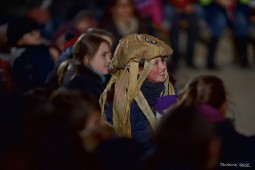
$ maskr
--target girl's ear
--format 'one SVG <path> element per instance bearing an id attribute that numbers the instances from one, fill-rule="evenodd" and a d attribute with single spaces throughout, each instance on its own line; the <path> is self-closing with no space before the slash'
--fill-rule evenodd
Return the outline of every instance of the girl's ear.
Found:
<path id="1" fill-rule="evenodd" d="M 89 64 L 90 61 L 88 56 L 84 56 L 83 59 L 82 63 L 83 61 L 83 64 Z"/>

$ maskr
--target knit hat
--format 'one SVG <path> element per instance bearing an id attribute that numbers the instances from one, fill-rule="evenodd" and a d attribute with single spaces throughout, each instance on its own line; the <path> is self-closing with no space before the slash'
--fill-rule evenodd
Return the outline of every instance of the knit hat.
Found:
<path id="1" fill-rule="evenodd" d="M 110 80 L 100 98 L 101 112 L 102 116 L 105 117 L 104 112 L 104 107 L 107 96 L 107 92 L 114 86 L 113 116 L 113 125 L 117 133 L 124 136 L 131 137 L 130 114 L 130 106 L 133 100 L 135 100 L 140 108 L 143 112 L 148 120 L 153 130 L 155 130 L 156 124 L 156 120 L 154 115 L 149 105 L 140 89 L 151 69 L 155 58 L 160 57 L 158 56 L 166 57 L 170 56 L 174 51 L 164 42 L 155 37 L 145 34 L 131 34 L 126 36 L 120 40 L 110 64 L 109 68 L 112 75 Z M 166 75 L 166 80 L 164 84 L 165 88 L 164 93 L 162 96 L 175 94 L 173 86 L 169 81 L 168 73 Z M 138 77 L 139 62 L 144 62 L 143 70 Z"/>
<path id="2" fill-rule="evenodd" d="M 7 40 L 10 44 L 15 45 L 16 45 L 17 41 L 22 38 L 24 34 L 31 32 L 31 31 L 39 29 L 39 24 L 33 20 L 27 17 L 23 16 L 21 17 L 16 18 L 8 23 L 7 32 Z"/>

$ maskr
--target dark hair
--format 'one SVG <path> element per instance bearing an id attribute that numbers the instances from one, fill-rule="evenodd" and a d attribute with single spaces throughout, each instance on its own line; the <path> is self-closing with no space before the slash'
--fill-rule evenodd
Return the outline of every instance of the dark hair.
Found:
<path id="1" fill-rule="evenodd" d="M 194 107 L 189 106 L 187 107 L 178 107 L 178 106 L 168 111 L 162 118 L 157 129 L 156 136 L 156 140 L 158 147 L 158 151 L 159 160 L 164 161 L 171 162 L 171 164 L 179 166 L 181 165 L 200 168 L 201 169 L 205 169 L 205 165 L 208 157 L 208 149 L 210 142 L 217 137 L 217 134 L 214 126 L 206 120 L 200 112 Z"/>
<path id="2" fill-rule="evenodd" d="M 113 17 L 112 10 L 115 7 L 119 0 L 112 0 L 108 1 L 107 5 L 103 14 L 100 25 L 100 28 L 104 28 L 112 17 Z M 133 6 L 134 14 L 140 21 L 141 19 L 141 18 L 138 12 L 135 8 L 135 6 L 133 0 L 129 0 L 129 3 Z"/>
<path id="3" fill-rule="evenodd" d="M 51 126 L 52 120 L 52 106 L 48 99 L 52 92 L 51 90 L 44 88 L 37 88 L 27 92 L 22 96 L 21 107 L 20 109 L 22 114 L 23 118 L 25 137 L 26 144 L 28 144 L 29 148 L 34 148 L 32 147 L 36 146 L 42 142 L 42 139 L 45 134 L 50 126 Z"/>
<path id="4" fill-rule="evenodd" d="M 65 75 L 67 72 L 69 66 L 72 62 L 74 60 L 69 59 L 64 61 L 59 65 L 59 66 L 57 70 L 58 80 L 58 82 L 59 86 L 63 85 L 65 77 Z M 71 79 L 75 78 L 73 77 L 76 76 L 78 72 L 79 71 L 75 70 L 72 72 L 74 73 L 72 77 L 71 78 Z"/>
<path id="5" fill-rule="evenodd" d="M 99 48 L 102 42 L 106 42 L 108 44 L 110 43 L 106 40 L 97 35 L 93 34 L 87 34 L 85 33 L 80 36 L 76 42 L 73 47 L 73 57 L 74 59 L 80 61 L 82 64 L 82 61 L 85 56 L 90 58 L 91 59 L 95 55 Z"/>
<path id="6" fill-rule="evenodd" d="M 17 45 L 17 43 L 25 34 L 33 31 L 34 30 L 38 30 L 40 27 L 38 23 L 30 18 L 25 16 L 21 16 L 23 17 L 19 17 L 15 18 L 8 23 L 7 30 L 7 39 L 8 43 L 12 44 L 13 45 Z"/>
<path id="7" fill-rule="evenodd" d="M 91 34 L 89 33 L 97 35 L 101 37 L 102 36 L 108 36 L 110 38 L 113 43 L 114 41 L 114 37 L 112 33 L 107 31 L 108 30 L 97 28 L 89 28 L 86 33 L 89 34 Z"/>
<path id="8" fill-rule="evenodd" d="M 42 123 L 42 119 L 50 116 L 52 109 L 52 108 L 48 100 L 48 99 L 52 92 L 52 90 L 44 88 L 37 88 L 24 93 L 24 94 L 22 97 L 22 110 L 27 118 L 32 118 L 34 122 L 30 121 L 33 123 Z"/>
<path id="9" fill-rule="evenodd" d="M 95 110 L 99 112 L 100 108 L 98 103 L 94 97 L 89 95 L 86 93 L 76 90 L 64 90 L 62 91 L 58 91 L 54 93 L 51 97 L 51 102 L 54 108 L 54 110 L 53 114 L 54 114 L 68 124 L 76 131 L 78 131 L 78 132 L 82 130 L 86 124 L 90 116 L 95 113 Z"/>
<path id="10" fill-rule="evenodd" d="M 83 19 L 96 20 L 96 17 L 93 11 L 88 9 L 84 9 L 86 10 L 82 10 L 80 11 L 75 15 L 73 19 L 73 23 L 78 23 L 82 21 Z"/>
<path id="11" fill-rule="evenodd" d="M 62 85 L 64 81 L 65 74 L 67 73 L 67 69 L 71 71 L 73 75 L 72 78 L 80 72 L 83 67 L 81 67 L 84 57 L 88 57 L 91 60 L 94 56 L 98 50 L 102 42 L 109 44 L 109 42 L 103 38 L 95 34 L 89 33 L 83 33 L 78 39 L 74 45 L 72 50 L 73 59 L 63 62 L 59 67 L 57 72 L 59 77 L 58 80 L 59 85 Z M 95 76 L 97 76 L 96 73 Z"/>
<path id="12" fill-rule="evenodd" d="M 208 104 L 213 107 L 217 109 L 219 109 L 226 100 L 226 93 L 223 82 L 221 79 L 213 75 L 201 75 L 194 79 L 189 83 L 188 84 L 181 93 L 180 97 L 180 101 L 185 105 L 192 105 L 196 106 L 200 104 Z"/>

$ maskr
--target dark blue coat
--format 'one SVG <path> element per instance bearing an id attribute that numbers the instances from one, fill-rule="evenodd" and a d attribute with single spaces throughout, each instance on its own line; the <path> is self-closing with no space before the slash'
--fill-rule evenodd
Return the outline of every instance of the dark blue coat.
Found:
<path id="1" fill-rule="evenodd" d="M 99 75 L 91 69 L 82 65 L 80 65 L 78 69 L 79 70 L 77 75 L 72 79 L 71 77 L 73 76 L 72 71 L 68 70 L 66 74 L 65 73 L 64 87 L 66 87 L 68 89 L 73 89 L 80 90 L 91 95 L 95 97 L 99 100 L 100 96 L 104 89 L 104 85 Z"/>
<path id="2" fill-rule="evenodd" d="M 156 149 L 152 128 L 148 120 L 138 105 L 136 101 L 131 102 L 130 110 L 130 114 L 131 132 L 132 138 L 136 140 L 143 148 L 147 153 L 152 152 Z M 156 101 L 157 99 L 160 95 L 164 88 L 164 83 L 151 83 L 148 81 L 146 79 L 140 89 L 149 105 L 155 117 L 156 115 Z M 110 103 L 106 103 L 106 108 L 105 106 L 106 114 L 105 112 L 106 116 L 108 122 L 112 123 L 112 107 Z"/>
<path id="3" fill-rule="evenodd" d="M 135 101 L 133 101 L 131 105 L 130 111 L 130 115 L 131 129 L 132 138 L 138 142 L 146 152 L 153 152 L 155 149 L 155 142 L 153 138 L 153 132 L 151 126 L 148 121 L 144 114 Z M 109 123 L 113 124 L 112 115 L 112 104 L 107 102 L 105 106 L 105 112 L 106 118 Z"/>
<path id="4" fill-rule="evenodd" d="M 59 88 L 58 77 L 59 79 L 58 74 L 58 69 L 62 62 L 66 61 L 67 60 L 72 59 L 73 55 L 72 54 L 72 50 L 73 46 L 71 46 L 65 49 L 64 50 L 59 57 L 55 64 L 55 66 L 52 72 L 50 73 L 45 82 L 45 86 L 48 88 L 52 89 L 56 89 Z"/>
<path id="5" fill-rule="evenodd" d="M 33 46 L 25 46 L 21 47 L 26 49 L 25 50 L 14 62 L 13 69 L 12 67 L 14 77 L 14 81 L 15 81 L 22 91 L 26 91 L 43 86 L 47 76 L 52 71 L 54 67 L 54 63 L 50 54 L 47 46 L 43 45 L 35 45 Z"/>
<path id="6" fill-rule="evenodd" d="M 255 155 L 255 138 L 253 135 L 252 137 L 248 137 L 238 133 L 235 129 L 232 121 L 226 119 L 225 121 L 221 122 L 215 123 L 219 136 L 220 135 L 222 142 L 222 147 L 220 159 L 220 163 L 242 163 L 244 164 L 249 163 L 250 166 L 253 167 L 255 166 L 255 161 L 254 157 Z M 219 169 L 223 169 L 227 167 L 221 166 L 220 165 Z M 238 165 L 236 169 L 243 168 Z M 235 169 L 235 168 L 232 167 L 232 169 Z"/>

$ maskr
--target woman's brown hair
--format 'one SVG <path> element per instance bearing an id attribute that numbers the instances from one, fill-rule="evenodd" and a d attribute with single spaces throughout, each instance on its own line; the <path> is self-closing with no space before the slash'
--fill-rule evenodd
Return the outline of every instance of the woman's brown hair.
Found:
<path id="1" fill-rule="evenodd" d="M 74 45 L 73 48 L 73 58 L 81 62 L 82 64 L 83 59 L 85 56 L 90 58 L 91 59 L 92 59 L 94 55 L 95 55 L 99 48 L 102 42 L 104 42 L 110 45 L 108 41 L 101 37 L 97 35 L 93 34 L 82 34 L 78 39 Z"/>
<path id="2" fill-rule="evenodd" d="M 181 93 L 180 96 L 180 102 L 185 105 L 194 105 L 196 106 L 203 103 L 208 104 L 213 107 L 217 109 L 219 109 L 226 100 L 226 91 L 222 80 L 219 78 L 213 75 L 201 75 L 194 79 L 189 83 L 188 84 Z"/>

